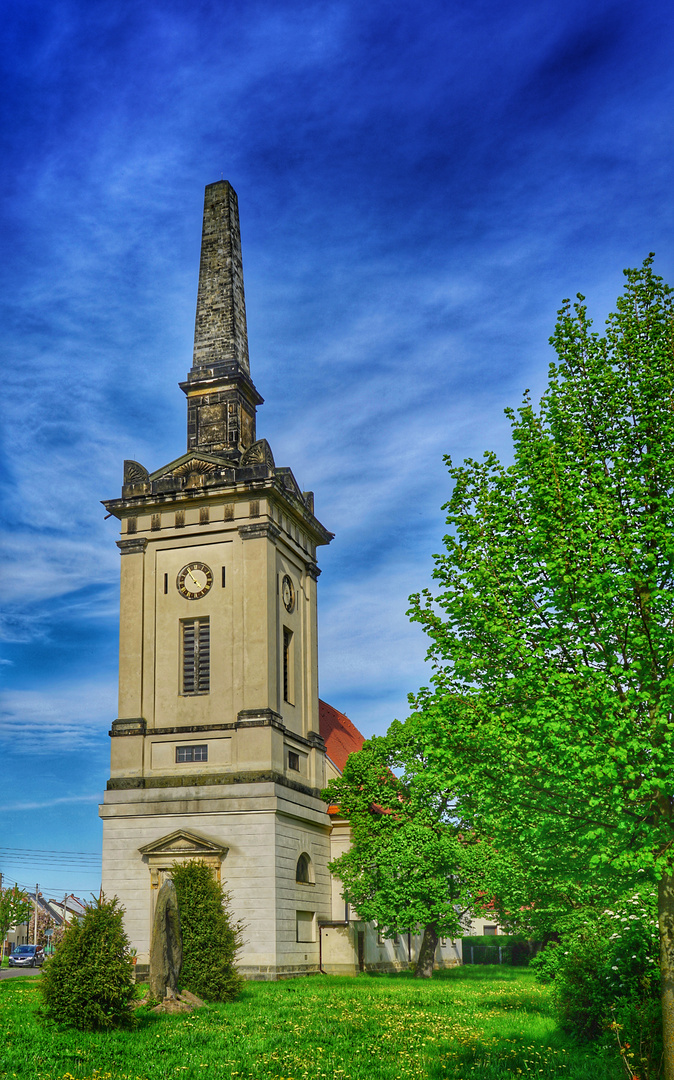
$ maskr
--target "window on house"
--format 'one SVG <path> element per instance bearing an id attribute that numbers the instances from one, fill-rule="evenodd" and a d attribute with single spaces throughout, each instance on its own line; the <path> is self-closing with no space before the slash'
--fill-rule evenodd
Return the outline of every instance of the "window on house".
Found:
<path id="1" fill-rule="evenodd" d="M 283 699 L 291 705 L 293 701 L 293 632 L 284 627 L 283 630 Z"/>
<path id="2" fill-rule="evenodd" d="M 299 857 L 296 867 L 296 882 L 304 884 L 311 884 L 310 871 L 310 861 L 309 857 L 306 853 L 302 853 Z"/>
<path id="3" fill-rule="evenodd" d="M 176 763 L 199 762 L 206 762 L 208 759 L 208 745 L 195 745 L 193 746 L 182 746 L 176 747 Z"/>
<path id="4" fill-rule="evenodd" d="M 288 770 L 300 771 L 300 759 L 299 754 L 289 750 L 288 755 Z"/>
<path id="5" fill-rule="evenodd" d="M 210 628 L 209 617 L 202 618 L 181 621 L 182 677 L 181 693 L 186 696 L 210 693 Z"/>
<path id="6" fill-rule="evenodd" d="M 483 934 L 486 936 L 497 936 L 497 926 L 493 925 L 491 926 L 485 925 L 483 928 Z"/>

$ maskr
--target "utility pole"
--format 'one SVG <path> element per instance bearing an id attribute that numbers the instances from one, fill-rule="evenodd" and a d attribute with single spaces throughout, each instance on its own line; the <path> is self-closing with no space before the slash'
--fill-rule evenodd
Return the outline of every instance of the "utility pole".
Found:
<path id="1" fill-rule="evenodd" d="M 34 940 L 33 944 L 37 947 L 38 931 L 38 894 L 39 886 L 36 882 L 35 891 L 35 904 L 34 927 Z"/>

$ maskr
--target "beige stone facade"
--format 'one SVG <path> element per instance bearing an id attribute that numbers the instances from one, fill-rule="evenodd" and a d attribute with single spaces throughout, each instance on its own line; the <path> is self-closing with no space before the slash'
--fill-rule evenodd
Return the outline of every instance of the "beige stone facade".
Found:
<path id="1" fill-rule="evenodd" d="M 329 814 L 319 792 L 363 739 L 345 717 L 318 700 L 316 549 L 333 538 L 315 516 L 313 494 L 301 491 L 290 469 L 277 467 L 267 441 L 256 439 L 256 407 L 263 402 L 250 377 L 236 194 L 225 181 L 206 188 L 193 365 L 183 385 L 188 407 L 188 452 L 152 473 L 136 461 L 125 462 L 121 497 L 104 503 L 120 523 L 121 572 L 118 718 L 112 723 L 110 777 L 100 813 L 103 820 L 103 891 L 119 897 L 125 909 L 125 927 L 138 954 L 138 971 L 147 970 L 152 917 L 158 888 L 177 860 L 205 859 L 230 894 L 233 916 L 245 926 L 240 968 L 250 978 L 275 978 L 319 971 L 353 973 L 366 968 L 403 967 L 413 959 L 420 941 L 414 936 L 384 942 L 375 928 L 353 919 L 327 866 L 349 843 L 348 824 Z M 439 948 L 439 962 L 456 963 L 460 955 L 451 943 Z"/>
<path id="2" fill-rule="evenodd" d="M 234 916 L 245 924 L 244 945 L 240 959 L 241 970 L 249 977 L 270 978 L 319 970 L 317 923 L 329 916 L 329 883 L 327 869 L 329 841 L 324 812 L 312 798 L 284 790 L 274 783 L 237 784 L 236 791 L 215 789 L 207 785 L 176 790 L 169 788 L 142 791 L 131 800 L 125 791 L 107 792 L 104 813 L 106 839 L 104 851 L 103 881 L 120 893 L 126 910 L 125 927 L 137 950 L 140 968 L 149 962 L 148 950 L 154 898 L 163 876 L 178 859 L 199 858 L 210 863 L 230 894 Z M 301 854 L 309 854 L 316 880 L 308 885 L 295 882 L 297 862 Z M 298 912 L 301 921 L 309 913 L 309 934 L 303 922 L 298 933 Z"/>
<path id="3" fill-rule="evenodd" d="M 269 445 L 255 434 L 255 409 L 262 401 L 250 379 L 236 194 L 225 181 L 206 188 L 193 366 L 183 387 L 188 402 L 188 451 L 152 474 L 137 462 L 125 462 L 122 496 L 105 504 L 120 521 L 121 580 L 118 718 L 112 723 L 110 776 L 103 806 L 103 890 L 119 896 L 126 910 L 125 923 L 142 969 L 147 964 L 154 898 L 162 879 L 177 859 L 204 858 L 229 890 L 234 917 L 245 925 L 242 969 L 252 977 L 268 978 L 319 970 L 318 924 L 331 918 L 331 887 L 328 873 L 330 821 L 319 793 L 325 783 L 325 746 L 318 727 L 316 549 L 332 538 L 313 514 L 313 494 L 301 492 L 289 468 L 277 468 Z"/>

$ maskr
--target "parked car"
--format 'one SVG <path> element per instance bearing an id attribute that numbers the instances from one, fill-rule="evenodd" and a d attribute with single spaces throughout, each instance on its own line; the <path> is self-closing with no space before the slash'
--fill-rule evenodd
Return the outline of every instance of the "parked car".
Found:
<path id="1" fill-rule="evenodd" d="M 44 949 L 40 946 L 30 945 L 19 945 L 10 956 L 8 962 L 10 967 L 14 967 L 18 966 L 29 967 L 42 966 L 45 959 Z"/>

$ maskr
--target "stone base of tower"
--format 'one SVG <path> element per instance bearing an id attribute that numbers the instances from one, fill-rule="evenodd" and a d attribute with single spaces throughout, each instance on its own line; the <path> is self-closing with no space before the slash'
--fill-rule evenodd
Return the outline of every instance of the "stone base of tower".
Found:
<path id="1" fill-rule="evenodd" d="M 322 801 L 272 782 L 218 786 L 109 790 L 99 811 L 103 821 L 103 890 L 107 897 L 117 896 L 125 910 L 124 925 L 133 947 L 137 950 L 137 973 L 141 978 L 149 963 L 149 947 L 154 904 L 158 889 L 176 862 L 196 858 L 206 861 L 229 894 L 233 920 L 243 923 L 243 944 L 237 963 L 245 978 L 273 980 L 319 971 L 319 923 L 331 918 L 331 889 L 328 871 L 330 824 Z"/>

